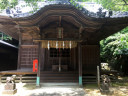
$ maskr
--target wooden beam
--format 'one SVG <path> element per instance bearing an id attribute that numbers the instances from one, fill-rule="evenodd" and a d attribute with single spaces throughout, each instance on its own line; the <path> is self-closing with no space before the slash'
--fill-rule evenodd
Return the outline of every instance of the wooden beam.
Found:
<path id="1" fill-rule="evenodd" d="M 16 23 L 12 22 L 7 22 L 9 21 L 5 22 L 0 21 L 0 24 L 5 25 L 16 25 Z"/>
<path id="2" fill-rule="evenodd" d="M 22 48 L 37 48 L 39 46 L 37 45 L 21 45 Z"/>
<path id="3" fill-rule="evenodd" d="M 82 39 L 78 39 L 66 38 L 61 39 L 53 38 L 44 38 L 40 40 L 32 40 L 35 42 L 41 42 L 45 40 L 60 41 L 71 41 L 82 42 L 83 40 Z"/>

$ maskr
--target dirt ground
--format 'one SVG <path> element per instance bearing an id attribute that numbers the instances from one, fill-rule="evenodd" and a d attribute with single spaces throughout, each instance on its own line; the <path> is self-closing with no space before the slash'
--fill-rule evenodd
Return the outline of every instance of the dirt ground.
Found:
<path id="1" fill-rule="evenodd" d="M 114 93 L 110 95 L 109 93 L 109 95 L 105 95 L 101 94 L 98 88 L 96 87 L 90 87 L 92 88 L 88 87 L 87 88 L 85 87 L 84 89 L 86 93 L 86 96 L 128 96 L 128 86 L 115 86 L 117 87 L 112 87 L 110 88 L 111 92 L 112 92 Z"/>
<path id="2" fill-rule="evenodd" d="M 37 88 L 35 84 L 26 84 L 20 83 L 22 84 L 18 83 L 20 84 L 16 84 L 18 92 L 17 90 L 17 93 L 14 95 L 8 95 L 2 94 L 2 92 L 4 89 L 4 84 L 0 85 L 0 96 L 85 96 L 85 90 L 82 88 L 78 86 L 66 86 L 62 85 L 61 87 L 61 85 L 57 86 L 42 86 L 38 88 Z"/>
<path id="3" fill-rule="evenodd" d="M 111 95 L 102 95 L 97 87 L 98 86 L 92 85 L 84 85 L 83 88 L 73 87 L 75 88 L 71 87 L 65 87 L 61 86 L 57 87 L 51 86 L 53 87 L 47 87 L 37 88 L 35 84 L 28 84 L 18 83 L 17 86 L 18 91 L 17 94 L 13 95 L 6 95 L 2 94 L 2 92 L 4 89 L 4 84 L 1 84 L 0 87 L 0 96 L 128 96 L 128 86 L 119 86 L 113 87 L 112 86 L 111 91 L 115 92 Z"/>

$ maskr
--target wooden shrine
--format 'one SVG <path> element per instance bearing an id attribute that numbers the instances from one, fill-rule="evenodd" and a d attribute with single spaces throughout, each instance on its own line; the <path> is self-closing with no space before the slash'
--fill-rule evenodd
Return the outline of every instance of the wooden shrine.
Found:
<path id="1" fill-rule="evenodd" d="M 91 17 L 85 13 L 70 4 L 50 4 L 45 6 L 37 12 L 31 16 L 18 18 L 11 18 L 3 16 L 0 16 L 0 31 L 1 31 L 9 35 L 18 40 L 19 40 L 19 48 L 17 69 L 28 68 L 32 69 L 33 67 L 33 60 L 38 59 L 39 64 L 38 68 L 37 77 L 37 84 L 39 85 L 40 83 L 47 82 L 79 82 L 80 85 L 82 85 L 82 76 L 85 75 L 96 75 L 96 72 L 97 66 L 100 66 L 100 48 L 99 41 L 119 31 L 124 28 L 128 25 L 128 19 L 127 17 L 117 18 L 97 18 Z"/>

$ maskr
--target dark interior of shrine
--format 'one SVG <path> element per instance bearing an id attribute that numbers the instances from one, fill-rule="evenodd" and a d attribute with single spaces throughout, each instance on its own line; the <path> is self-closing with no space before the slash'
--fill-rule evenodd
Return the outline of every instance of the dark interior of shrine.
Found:
<path id="1" fill-rule="evenodd" d="M 11 46 L 7 44 L 6 45 L 6 41 L 5 43 L 1 42 L 0 43 L 0 64 L 1 68 L 0 66 L 0 71 L 10 70 L 14 70 L 17 69 L 17 65 L 18 53 L 18 48 L 16 47 Z"/>

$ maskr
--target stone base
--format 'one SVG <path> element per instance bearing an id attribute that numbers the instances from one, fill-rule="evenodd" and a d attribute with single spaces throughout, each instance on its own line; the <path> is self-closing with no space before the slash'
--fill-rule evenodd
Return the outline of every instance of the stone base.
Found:
<path id="1" fill-rule="evenodd" d="M 111 95 L 115 92 L 108 90 L 104 90 L 100 89 L 101 94 L 104 95 Z"/>
<path id="2" fill-rule="evenodd" d="M 16 85 L 11 83 L 7 83 L 4 87 L 5 90 L 12 90 L 16 89 Z"/>
<path id="3" fill-rule="evenodd" d="M 15 90 L 5 90 L 1 93 L 4 94 L 8 94 L 12 95 L 16 93 L 17 93 L 17 89 L 13 89 Z"/>

